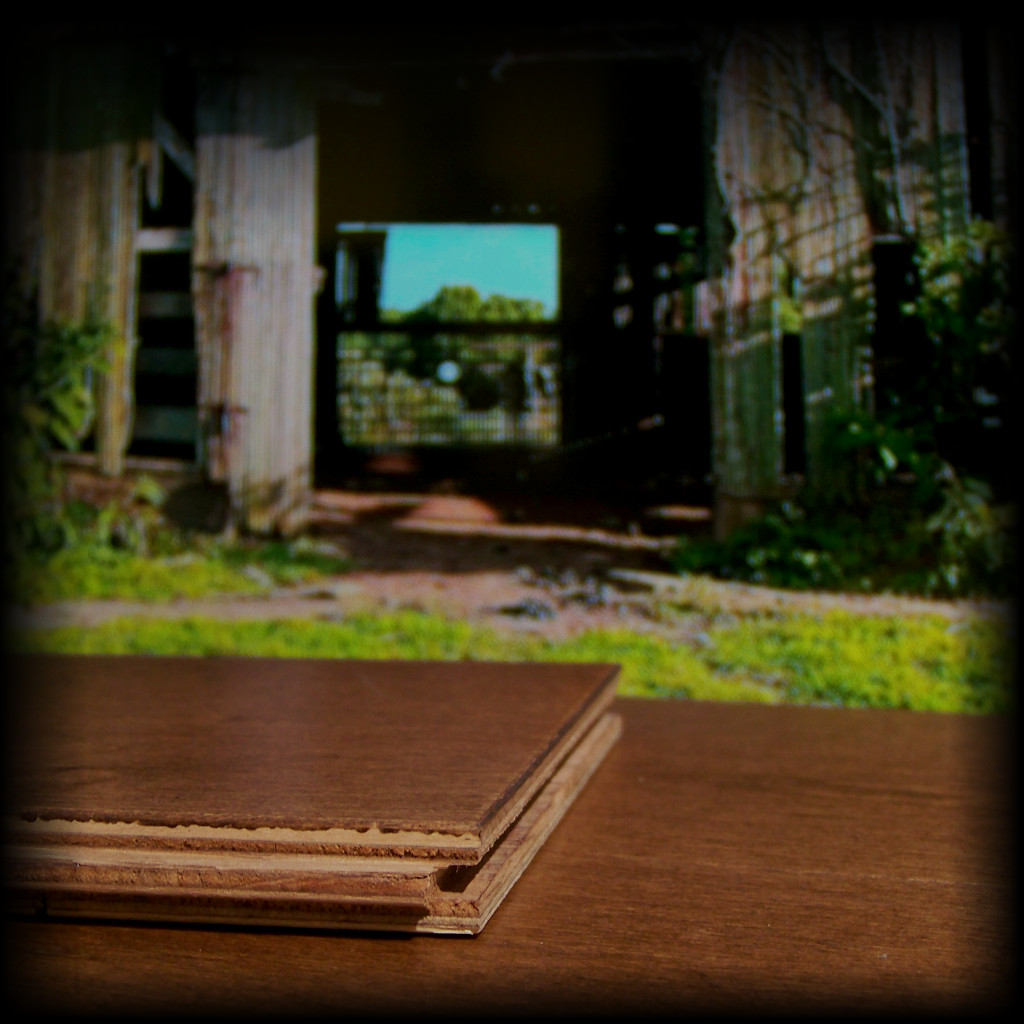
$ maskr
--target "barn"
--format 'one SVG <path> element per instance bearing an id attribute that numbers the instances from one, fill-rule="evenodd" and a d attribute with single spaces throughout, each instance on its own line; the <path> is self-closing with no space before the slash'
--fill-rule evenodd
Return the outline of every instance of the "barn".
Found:
<path id="1" fill-rule="evenodd" d="M 706 495 L 721 535 L 798 483 L 828 477 L 822 430 L 830 411 L 873 408 L 880 374 L 906 375 L 908 359 L 895 316 L 915 243 L 961 237 L 977 215 L 1013 229 L 1016 158 L 1008 45 L 999 27 L 952 22 L 740 23 L 624 21 L 466 27 L 221 28 L 217 32 L 57 21 L 21 29 L 5 60 L 5 253 L 18 287 L 36 296 L 40 318 L 109 323 L 115 339 L 95 383 L 96 417 L 83 447 L 99 472 L 117 478 L 136 457 L 180 459 L 226 491 L 239 527 L 259 534 L 301 530 L 313 488 L 363 480 L 381 458 L 399 453 L 429 478 L 505 476 L 520 486 L 655 488 L 667 495 L 694 489 Z M 382 272 L 402 225 L 486 229 L 491 240 L 529 228 L 551 251 L 554 302 L 530 315 L 499 301 L 453 318 L 429 303 L 398 324 L 383 299 Z"/>

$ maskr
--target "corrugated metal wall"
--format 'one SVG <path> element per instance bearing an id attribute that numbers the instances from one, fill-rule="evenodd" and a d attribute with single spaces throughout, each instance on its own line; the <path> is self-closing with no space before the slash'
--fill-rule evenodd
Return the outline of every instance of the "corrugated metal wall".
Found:
<path id="1" fill-rule="evenodd" d="M 938 24 L 875 25 L 860 23 L 846 27 L 746 26 L 735 30 L 718 67 L 709 68 L 714 166 L 721 212 L 733 229 L 732 240 L 709 260 L 722 271 L 700 286 L 700 328 L 712 338 L 715 468 L 720 494 L 740 504 L 777 495 L 782 479 L 785 424 L 781 391 L 781 336 L 796 317 L 802 341 L 808 477 L 812 483 L 828 468 L 821 463 L 822 424 L 827 410 L 857 408 L 871 397 L 863 350 L 870 340 L 874 240 L 895 234 L 922 239 L 946 237 L 963 229 L 968 215 L 965 122 L 959 41 L 956 29 Z"/>
<path id="2" fill-rule="evenodd" d="M 41 319 L 106 322 L 114 328 L 115 340 L 107 356 L 105 372 L 97 382 L 96 449 L 101 472 L 119 475 L 131 430 L 136 283 L 135 232 L 140 216 L 140 177 L 152 134 L 158 82 L 158 63 L 146 47 L 115 42 L 77 44 L 71 41 L 34 51 L 28 46 L 8 70 L 12 101 L 13 137 L 6 186 L 6 255 L 17 262 L 27 288 L 38 288 Z"/>
<path id="3" fill-rule="evenodd" d="M 200 73 L 197 117 L 195 243 L 193 254 L 193 289 L 199 369 L 199 404 L 209 476 L 227 483 L 238 526 L 258 532 L 294 529 L 307 506 L 311 484 L 314 345 L 316 154 L 315 111 L 312 95 L 292 76 L 263 66 L 250 72 L 211 68 Z"/>

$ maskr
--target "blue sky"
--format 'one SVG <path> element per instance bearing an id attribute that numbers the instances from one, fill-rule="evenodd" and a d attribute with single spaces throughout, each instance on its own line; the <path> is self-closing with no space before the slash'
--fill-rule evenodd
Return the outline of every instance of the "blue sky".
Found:
<path id="1" fill-rule="evenodd" d="M 530 224 L 472 225 L 448 224 L 394 224 L 366 226 L 388 228 L 381 305 L 385 309 L 409 310 L 434 296 L 442 285 L 471 284 L 484 296 L 497 293 L 517 298 L 541 299 L 549 316 L 555 317 L 558 307 L 558 235 L 555 226 Z"/>

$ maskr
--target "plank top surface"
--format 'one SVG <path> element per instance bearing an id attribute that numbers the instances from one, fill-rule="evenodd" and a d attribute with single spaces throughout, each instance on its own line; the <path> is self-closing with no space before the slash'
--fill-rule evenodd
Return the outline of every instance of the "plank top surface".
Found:
<path id="1" fill-rule="evenodd" d="M 1016 866 L 1010 855 L 1016 814 L 1010 791 L 1012 724 L 1001 717 L 621 699 L 612 706 L 624 718 L 623 734 L 482 933 L 472 938 L 388 937 L 349 933 L 16 920 L 8 928 L 8 1001 L 40 1013 L 49 1009 L 79 1012 L 465 1012 L 593 1011 L 962 1013 L 1004 1009 L 1013 996 Z"/>
<path id="2" fill-rule="evenodd" d="M 617 667 L 604 665 L 532 665 L 526 668 L 493 663 L 393 662 L 234 658 L 52 657 L 16 661 L 12 670 L 18 690 L 9 744 L 8 816 L 90 823 L 94 830 L 127 822 L 152 830 L 192 827 L 201 836 L 219 828 L 256 835 L 317 833 L 318 841 L 346 843 L 345 837 L 415 848 L 451 845 L 477 852 L 551 772 L 565 751 L 613 700 Z"/>

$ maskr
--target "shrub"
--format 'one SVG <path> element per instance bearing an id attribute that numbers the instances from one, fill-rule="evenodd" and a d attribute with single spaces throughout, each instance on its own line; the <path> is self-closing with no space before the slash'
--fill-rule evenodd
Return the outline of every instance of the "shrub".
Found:
<path id="1" fill-rule="evenodd" d="M 94 411 L 92 388 L 94 374 L 103 368 L 103 356 L 111 340 L 112 330 L 104 324 L 38 323 L 33 299 L 10 285 L 5 289 L 2 327 L 5 357 L 3 407 L 4 557 L 7 580 L 26 552 L 53 552 L 67 545 L 73 526 L 64 513 L 60 472 L 49 456 L 57 449 L 76 450 L 90 427 Z"/>
<path id="2" fill-rule="evenodd" d="M 1010 595 L 1015 587 L 1015 524 L 1008 504 L 996 503 L 997 486 L 1012 478 L 1012 463 L 993 441 L 1001 428 L 992 425 L 1006 409 L 1010 346 L 1015 318 L 1011 304 L 1010 249 L 1006 236 L 992 225 L 976 220 L 962 237 L 934 246 L 921 246 L 915 258 L 919 295 L 903 309 L 909 331 L 915 323 L 928 340 L 913 367 L 915 384 L 899 394 L 879 395 L 885 412 L 877 416 L 860 411 L 838 413 L 825 422 L 823 473 L 791 503 L 770 508 L 762 520 L 746 525 L 723 542 L 682 541 L 670 560 L 675 569 L 785 587 L 841 589 L 887 589 L 933 596 Z"/>

